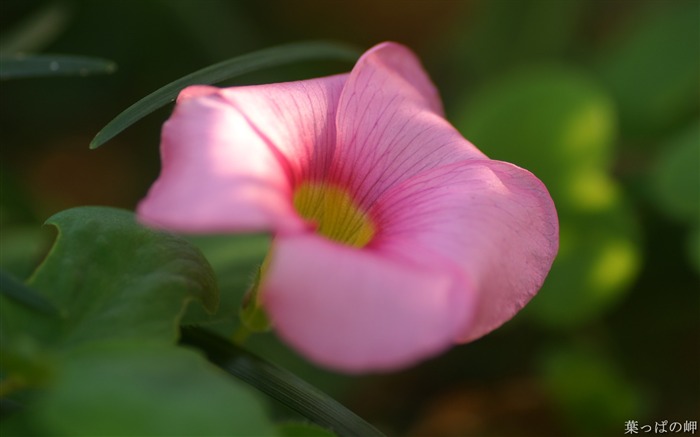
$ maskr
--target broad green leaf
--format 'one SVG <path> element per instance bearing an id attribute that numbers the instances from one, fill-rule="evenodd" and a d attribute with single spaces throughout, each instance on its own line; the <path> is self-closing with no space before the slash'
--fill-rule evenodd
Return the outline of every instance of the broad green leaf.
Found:
<path id="1" fill-rule="evenodd" d="M 700 222 L 700 122 L 696 124 L 668 142 L 664 146 L 660 151 L 656 167 L 653 172 L 651 181 L 653 193 L 653 199 L 660 210 L 668 216 L 680 221 L 697 224 Z"/>
<path id="2" fill-rule="evenodd" d="M 302 61 L 328 59 L 353 62 L 359 57 L 359 52 L 355 49 L 346 45 L 327 42 L 302 42 L 287 44 L 266 49 L 240 56 L 218 63 L 197 71 L 172 82 L 143 98 L 125 110 L 103 128 L 91 142 L 90 147 L 94 149 L 105 143 L 131 125 L 147 115 L 173 101 L 181 90 L 188 86 L 198 84 L 213 84 L 248 73 L 259 70 Z"/>
<path id="3" fill-rule="evenodd" d="M 558 207 L 563 205 L 590 210 L 609 207 L 612 194 L 609 180 L 604 174 L 612 161 L 612 146 L 615 136 L 615 115 L 611 100 L 597 85 L 581 72 L 563 67 L 548 66 L 523 70 L 495 81 L 467 100 L 465 107 L 457 110 L 453 121 L 463 135 L 492 158 L 512 162 L 531 171 L 543 181 L 550 191 Z"/>
<path id="4" fill-rule="evenodd" d="M 256 234 L 242 235 L 221 235 L 191 236 L 187 238 L 200 249 L 214 270 L 221 290 L 219 310 L 214 314 L 207 313 L 202 306 L 190 305 L 181 323 L 186 324 L 192 324 L 215 323 L 227 320 L 233 321 L 238 319 L 239 313 L 244 295 L 250 289 L 254 282 L 256 273 L 269 249 L 270 241 L 270 235 Z"/>
<path id="5" fill-rule="evenodd" d="M 64 211 L 48 220 L 59 232 L 56 244 L 29 282 L 30 286 L 61 310 L 61 318 L 43 316 L 0 294 L 1 369 L 0 394 L 11 401 L 20 400 L 23 406 L 0 425 L 2 435 L 275 435 L 275 429 L 266 419 L 260 402 L 248 387 L 230 378 L 194 352 L 175 346 L 179 321 L 188 302 L 197 298 L 211 310 L 216 306 L 217 298 L 213 272 L 199 251 L 183 238 L 144 228 L 136 223 L 132 213 L 111 208 L 87 207 Z"/>
<path id="6" fill-rule="evenodd" d="M 621 127 L 626 134 L 644 138 L 663 131 L 696 112 L 700 104 L 698 97 L 700 93 L 700 39 L 697 34 L 700 23 L 700 4 L 696 1 L 677 1 L 673 2 L 650 2 L 627 20 L 628 26 L 620 30 L 619 37 L 613 40 L 610 48 L 604 51 L 598 62 L 600 77 L 614 97 L 620 112 Z"/>
<path id="7" fill-rule="evenodd" d="M 196 328 L 183 328 L 181 341 L 185 344 L 196 347 L 204 351 L 210 361 L 241 380 L 249 384 L 317 424 L 334 432 L 341 436 L 382 436 L 381 432 L 333 399 L 317 389 L 290 373 L 254 355 L 215 335 Z"/>
<path id="8" fill-rule="evenodd" d="M 76 350 L 67 356 L 52 388 L 32 412 L 52 435 L 93 436 L 121 435 L 126 436 L 168 435 L 193 436 L 271 436 L 278 435 L 265 414 L 263 403 L 250 388 L 222 372 L 193 351 L 172 346 L 139 341 L 128 342 L 93 344 Z"/>
<path id="9" fill-rule="evenodd" d="M 109 60 L 79 56 L 44 54 L 40 55 L 13 55 L 0 57 L 0 80 L 36 77 L 77 76 L 86 76 L 94 74 L 106 74 L 113 73 L 116 69 L 116 64 Z"/>
<path id="10" fill-rule="evenodd" d="M 150 230 L 136 223 L 131 212 L 110 208 L 96 207 L 82 207 L 60 212 L 46 222 L 58 229 L 58 237 L 50 253 L 28 282 L 29 286 L 40 293 L 65 315 L 60 321 L 36 317 L 14 306 L 3 310 L 3 325 L 9 333 L 16 332 L 30 333 L 41 343 L 51 343 L 54 347 L 115 338 L 135 338 L 171 342 L 177 338 L 177 325 L 185 308 L 192 299 L 200 300 L 211 312 L 217 307 L 218 292 L 213 272 L 199 251 L 184 239 L 173 235 Z"/>
<path id="11" fill-rule="evenodd" d="M 624 205 L 617 205 L 606 212 L 572 216 L 560 215 L 560 250 L 552 268 L 542 288 L 537 295 L 524 310 L 525 314 L 535 317 L 538 322 L 554 328 L 573 327 L 598 318 L 622 299 L 641 268 L 641 256 L 639 248 L 639 228 L 630 209 Z"/>
<path id="12" fill-rule="evenodd" d="M 2 232 L 0 232 L 0 247 L 2 247 L 2 256 L 0 256 L 0 269 L 2 269 L 18 278 L 25 278 L 29 277 L 45 254 L 45 251 L 51 242 L 51 237 L 46 231 L 35 225 L 21 224 L 23 225 L 16 225 L 8 224 L 3 226 Z"/>

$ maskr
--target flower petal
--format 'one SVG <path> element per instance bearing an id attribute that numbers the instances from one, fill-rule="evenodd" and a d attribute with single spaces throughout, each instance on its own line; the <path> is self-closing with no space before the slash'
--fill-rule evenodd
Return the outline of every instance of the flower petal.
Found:
<path id="1" fill-rule="evenodd" d="M 334 151 L 336 138 L 335 119 L 339 98 L 348 76 L 344 74 L 308 80 L 264 85 L 226 88 L 222 90 L 222 95 L 244 114 L 253 127 L 285 161 L 285 169 L 294 183 L 321 178 L 327 171 Z"/>
<path id="2" fill-rule="evenodd" d="M 367 207 L 388 188 L 423 171 L 452 162 L 473 158 L 484 158 L 483 154 L 467 141 L 444 119 L 440 101 L 436 90 L 415 56 L 409 49 L 394 43 L 383 43 L 366 52 L 360 59 L 352 71 L 340 97 L 337 119 L 338 140 L 333 166 L 329 176 L 333 182 L 350 190 L 360 205 Z"/>
<path id="3" fill-rule="evenodd" d="M 163 128 L 161 145 L 162 169 L 160 176 L 138 208 L 139 218 L 152 225 L 187 232 L 262 231 L 296 232 L 307 226 L 295 211 L 291 202 L 293 183 L 304 175 L 320 174 L 328 167 L 335 143 L 334 119 L 338 100 L 346 75 L 304 81 L 223 89 L 204 86 L 189 87 L 180 94 L 175 111 Z"/>
<path id="4" fill-rule="evenodd" d="M 455 337 L 469 319 L 470 295 L 466 293 L 457 272 L 448 268 L 426 269 L 371 252 L 336 244 L 313 234 L 279 237 L 275 242 L 270 266 L 263 284 L 263 303 L 279 335 L 307 356 L 322 365 L 349 372 L 385 370 L 409 365 L 440 352 L 452 345 Z"/>
<path id="5" fill-rule="evenodd" d="M 532 174 L 514 165 L 498 161 L 484 160 L 471 160 L 438 168 L 407 181 L 384 195 L 370 212 L 380 230 L 371 244 L 371 249 L 389 256 L 420 259 L 424 265 L 449 264 L 457 266 L 476 288 L 477 297 L 473 323 L 456 337 L 456 341 L 466 342 L 484 335 L 507 321 L 529 301 L 540 288 L 551 266 L 558 249 L 558 221 L 554 205 L 544 185 Z"/>

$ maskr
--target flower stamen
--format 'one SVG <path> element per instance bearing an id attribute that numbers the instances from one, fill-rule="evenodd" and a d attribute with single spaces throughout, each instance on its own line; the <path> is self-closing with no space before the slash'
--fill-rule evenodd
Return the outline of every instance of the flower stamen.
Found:
<path id="1" fill-rule="evenodd" d="M 297 187 L 294 193 L 293 200 L 294 207 L 303 218 L 316 224 L 318 233 L 334 241 L 360 248 L 368 244 L 375 234 L 375 227 L 368 214 L 360 209 L 349 194 L 344 189 L 324 183 L 312 182 L 304 182 Z"/>

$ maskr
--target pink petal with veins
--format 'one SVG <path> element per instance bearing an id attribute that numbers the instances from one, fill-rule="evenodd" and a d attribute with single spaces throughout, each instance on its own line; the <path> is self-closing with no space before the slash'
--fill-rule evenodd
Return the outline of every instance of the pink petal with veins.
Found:
<path id="1" fill-rule="evenodd" d="M 163 164 L 162 173 L 138 208 L 139 219 L 149 224 L 184 232 L 234 232 L 269 231 L 275 235 L 270 264 L 261 285 L 261 299 L 279 335 L 315 362 L 350 373 L 404 367 L 443 351 L 453 343 L 475 340 L 510 319 L 537 292 L 550 268 L 558 247 L 558 223 L 555 208 L 545 187 L 530 173 L 511 164 L 491 160 L 465 139 L 444 118 L 438 93 L 413 53 L 399 44 L 383 43 L 367 51 L 349 74 L 297 82 L 220 89 L 200 85 L 182 90 L 174 113 L 163 129 L 161 149 Z M 294 191 L 302 182 L 331 185 L 346 192 L 370 217 L 376 233 L 366 247 L 349 247 L 315 234 L 313 225 L 305 222 L 293 206 Z"/>
<path id="2" fill-rule="evenodd" d="M 357 202 L 367 208 L 387 189 L 415 175 L 441 165 L 466 159 L 484 159 L 484 155 L 460 135 L 443 117 L 441 104 L 437 92 L 416 57 L 406 47 L 393 43 L 384 43 L 373 48 L 362 56 L 351 73 L 340 97 L 337 118 L 338 139 L 333 165 L 329 174 L 329 179 L 346 188 L 355 195 Z"/>
<path id="3" fill-rule="evenodd" d="M 163 127 L 161 147 L 162 165 L 161 174 L 137 209 L 141 221 L 156 226 L 184 232 L 221 232 L 244 231 L 298 232 L 308 227 L 295 211 L 290 201 L 294 184 L 297 179 L 321 173 L 327 166 L 334 149 L 335 135 L 334 119 L 339 94 L 345 81 L 344 75 L 306 81 L 224 89 L 202 86 L 190 87 L 182 91 L 173 114 Z"/>
<path id="4" fill-rule="evenodd" d="M 469 319 L 472 297 L 459 274 L 448 267 L 431 268 L 364 250 L 336 244 L 316 235 L 302 235 L 282 237 L 274 244 L 272 260 L 263 287 L 263 303 L 280 336 L 314 361 L 325 366 L 348 372 L 358 372 L 384 370 L 405 366 L 443 351 L 452 344 Z"/>
<path id="5" fill-rule="evenodd" d="M 371 243 L 371 248 L 388 256 L 399 256 L 423 259 L 425 264 L 452 265 L 460 269 L 465 277 L 469 277 L 476 293 L 474 321 L 454 339 L 459 342 L 466 342 L 484 335 L 507 321 L 528 302 L 540 288 L 551 266 L 558 249 L 558 221 L 554 205 L 544 185 L 529 172 L 511 164 L 492 160 L 470 160 L 437 168 L 413 178 L 385 193 L 370 212 L 381 231 Z"/>

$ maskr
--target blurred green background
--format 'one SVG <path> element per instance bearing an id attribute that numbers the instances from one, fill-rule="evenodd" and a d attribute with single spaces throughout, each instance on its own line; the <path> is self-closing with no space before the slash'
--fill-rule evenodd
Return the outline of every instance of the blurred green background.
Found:
<path id="1" fill-rule="evenodd" d="M 493 158 L 511 161 L 534 172 L 547 185 L 557 205 L 561 223 L 561 250 L 543 290 L 521 314 L 493 334 L 411 369 L 393 374 L 358 377 L 339 376 L 310 366 L 267 334 L 251 339 L 250 348 L 312 382 L 391 435 L 426 436 L 622 436 L 628 419 L 646 423 L 700 420 L 700 7 L 698 0 L 596 1 L 573 0 L 373 1 L 149 1 L 107 0 L 58 2 L 7 0 L 0 3 L 0 51 L 84 55 L 111 59 L 119 65 L 116 73 L 105 76 L 14 80 L 0 83 L 1 266 L 21 278 L 28 276 L 48 246 L 51 236 L 39 227 L 53 213 L 79 205 L 107 205 L 132 209 L 159 173 L 159 130 L 172 107 L 164 108 L 138 123 L 98 150 L 88 151 L 89 140 L 114 116 L 145 95 L 190 72 L 228 58 L 281 43 L 310 39 L 327 39 L 351 43 L 363 49 L 387 39 L 402 42 L 416 51 L 442 94 L 448 117 L 467 138 Z M 217 272 L 232 309 L 239 301 L 248 272 L 236 272 L 233 249 L 224 238 L 197 240 Z M 251 74 L 228 85 L 300 79 L 346 71 L 350 65 L 327 62 L 307 63 Z M 272 413 L 282 418 L 289 413 L 271 404 Z"/>

